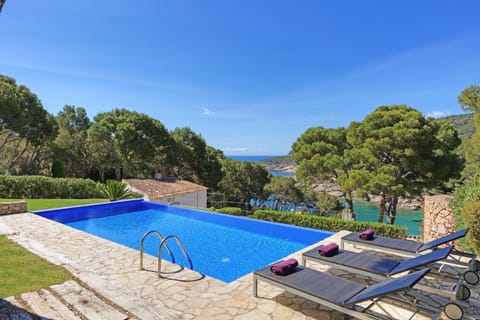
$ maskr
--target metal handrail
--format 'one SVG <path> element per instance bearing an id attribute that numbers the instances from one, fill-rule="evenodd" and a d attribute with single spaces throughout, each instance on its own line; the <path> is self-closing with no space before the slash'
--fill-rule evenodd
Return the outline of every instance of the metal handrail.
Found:
<path id="1" fill-rule="evenodd" d="M 174 235 L 168 235 L 167 237 L 163 238 L 163 239 L 160 244 L 158 252 L 158 274 L 159 278 L 161 276 L 161 272 L 162 250 L 164 243 L 169 251 L 167 243 L 165 242 L 170 238 L 174 238 L 182 251 L 184 255 L 187 259 L 189 263 L 191 271 L 192 269 L 193 271 L 193 265 L 191 260 L 182 243 L 178 237 Z"/>
<path id="2" fill-rule="evenodd" d="M 144 242 L 147 236 L 153 233 L 157 235 L 162 243 L 163 243 L 164 238 L 160 232 L 155 230 L 151 230 L 147 232 L 142 236 L 142 237 L 140 245 L 140 270 L 143 270 L 143 260 L 144 246 Z M 172 259 L 174 263 L 174 257 L 172 252 L 168 246 L 167 244 L 166 246 L 167 250 L 172 258 Z"/>

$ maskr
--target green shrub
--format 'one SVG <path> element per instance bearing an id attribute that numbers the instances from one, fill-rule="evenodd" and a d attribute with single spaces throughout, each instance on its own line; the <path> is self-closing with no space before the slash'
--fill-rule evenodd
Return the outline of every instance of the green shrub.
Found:
<path id="1" fill-rule="evenodd" d="M 57 160 L 53 162 L 52 169 L 52 176 L 55 178 L 61 178 L 65 177 L 65 170 L 64 161 L 62 160 Z"/>
<path id="2" fill-rule="evenodd" d="M 355 232 L 361 232 L 369 228 L 373 230 L 377 235 L 401 239 L 405 239 L 407 235 L 407 228 L 402 226 L 385 224 L 376 222 L 364 222 L 344 220 L 330 217 L 307 215 L 301 215 L 293 213 L 270 210 L 257 210 L 251 217 L 258 219 L 269 221 L 282 223 L 304 227 L 324 230 L 328 231 L 337 232 L 344 230 Z"/>
<path id="3" fill-rule="evenodd" d="M 456 229 L 459 230 L 464 228 L 468 226 L 465 221 L 465 213 L 464 209 L 467 203 L 474 201 L 480 200 L 480 175 L 475 175 L 469 182 L 462 186 L 456 189 L 452 203 L 454 210 L 456 221 Z M 462 250 L 471 252 L 473 249 L 473 245 L 471 242 L 470 238 L 467 233 L 467 237 L 460 239 L 459 242 Z M 472 234 L 472 230 L 470 230 L 468 234 Z"/>
<path id="4" fill-rule="evenodd" d="M 472 247 L 476 254 L 480 254 L 480 200 L 471 200 L 466 203 L 463 209 L 463 213 L 464 223 L 466 227 L 470 227 L 466 237 L 469 243 Z"/>
<path id="5" fill-rule="evenodd" d="M 235 207 L 226 207 L 218 209 L 215 210 L 216 212 L 228 214 L 238 216 L 242 216 L 243 214 L 241 208 Z"/>
<path id="6" fill-rule="evenodd" d="M 127 188 L 126 184 L 116 180 L 107 180 L 106 185 L 104 189 L 104 194 L 112 201 L 128 198 L 130 194 L 130 192 Z"/>
<path id="7" fill-rule="evenodd" d="M 54 178 L 43 176 L 8 176 L 0 175 L 0 198 L 26 198 L 30 199 L 45 198 L 70 198 L 77 199 L 96 198 L 103 197 L 101 190 L 100 185 L 89 179 L 65 178 Z"/>

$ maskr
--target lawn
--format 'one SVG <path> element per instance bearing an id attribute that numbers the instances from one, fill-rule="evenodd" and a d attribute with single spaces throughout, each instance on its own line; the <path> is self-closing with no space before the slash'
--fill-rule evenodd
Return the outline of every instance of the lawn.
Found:
<path id="1" fill-rule="evenodd" d="M 11 296 L 31 291 L 37 290 L 72 279 L 72 275 L 62 267 L 54 265 L 27 250 L 3 236 L 0 236 L 0 298 Z M 28 210 L 38 210 L 104 202 L 108 201 L 108 199 L 26 199 Z M 23 199 L 0 199 L 0 202 L 9 202 Z"/>
<path id="2" fill-rule="evenodd" d="M 107 199 L 7 199 L 1 198 L 0 202 L 10 202 L 23 200 L 27 201 L 27 208 L 31 211 L 48 209 L 65 207 L 78 205 L 82 205 L 110 201 Z"/>
<path id="3" fill-rule="evenodd" d="M 52 264 L 47 261 L 28 251 L 21 246 L 3 236 L 0 236 L 0 298 L 2 298 L 36 290 L 66 281 L 72 278 L 71 274 L 63 268 Z"/>

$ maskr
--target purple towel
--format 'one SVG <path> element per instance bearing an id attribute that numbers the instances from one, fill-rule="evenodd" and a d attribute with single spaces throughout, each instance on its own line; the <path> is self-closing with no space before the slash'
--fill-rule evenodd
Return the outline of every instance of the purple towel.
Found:
<path id="1" fill-rule="evenodd" d="M 374 231 L 372 229 L 368 229 L 360 233 L 359 238 L 363 240 L 370 240 L 372 239 L 374 235 Z"/>
<path id="2" fill-rule="evenodd" d="M 280 262 L 273 264 L 270 268 L 271 272 L 278 275 L 287 275 L 295 272 L 298 265 L 298 261 L 294 258 L 290 258 L 290 259 L 280 261 Z"/>
<path id="3" fill-rule="evenodd" d="M 329 243 L 328 245 L 324 245 L 319 247 L 318 251 L 321 256 L 331 257 L 332 256 L 336 255 L 338 252 L 339 247 L 338 246 L 336 243 Z"/>

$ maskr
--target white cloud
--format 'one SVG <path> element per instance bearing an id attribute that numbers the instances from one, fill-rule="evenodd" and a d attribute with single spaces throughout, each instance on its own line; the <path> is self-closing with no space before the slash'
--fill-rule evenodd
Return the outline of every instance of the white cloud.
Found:
<path id="1" fill-rule="evenodd" d="M 208 109 L 209 108 L 204 108 L 203 111 L 203 115 L 208 116 L 213 116 L 217 113 L 213 111 Z"/>
<path id="2" fill-rule="evenodd" d="M 452 114 L 448 112 L 438 111 L 433 111 L 426 115 L 428 116 L 426 117 L 439 118 L 451 115 Z"/>

